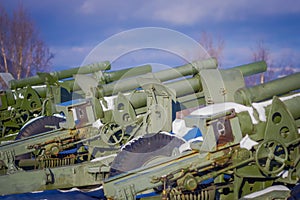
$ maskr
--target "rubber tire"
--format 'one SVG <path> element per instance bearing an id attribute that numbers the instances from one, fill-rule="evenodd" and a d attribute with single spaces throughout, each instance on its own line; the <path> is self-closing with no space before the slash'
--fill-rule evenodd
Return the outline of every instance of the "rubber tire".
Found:
<path id="1" fill-rule="evenodd" d="M 15 140 L 17 140 L 31 136 L 39 134 L 53 130 L 53 127 L 59 128 L 59 124 L 60 122 L 64 122 L 65 120 L 64 118 L 52 116 L 45 116 L 40 118 L 39 118 L 32 122 L 24 126 L 20 131 L 16 137 Z M 25 154 L 17 156 L 16 157 L 15 159 L 18 160 L 24 159 L 28 159 L 32 156 L 31 155 L 30 153 L 26 154 Z M 49 127 L 44 127 L 46 126 L 51 126 Z"/>
<path id="2" fill-rule="evenodd" d="M 59 124 L 60 122 L 64 122 L 65 120 L 64 118 L 53 116 L 44 116 L 26 125 L 22 128 L 18 134 L 15 139 L 17 140 L 20 139 L 35 135 L 53 130 L 53 127 L 59 128 Z M 52 127 L 44 127 L 46 126 L 50 126 Z"/>
<path id="3" fill-rule="evenodd" d="M 139 168 L 143 166 L 151 160 L 156 158 L 158 156 L 163 156 L 168 157 L 172 156 L 174 148 L 179 148 L 185 141 L 177 137 L 167 134 L 158 133 L 160 134 L 155 134 L 147 135 L 132 141 L 121 150 L 117 155 L 113 162 L 112 162 L 109 176 L 112 177 L 131 170 Z"/>

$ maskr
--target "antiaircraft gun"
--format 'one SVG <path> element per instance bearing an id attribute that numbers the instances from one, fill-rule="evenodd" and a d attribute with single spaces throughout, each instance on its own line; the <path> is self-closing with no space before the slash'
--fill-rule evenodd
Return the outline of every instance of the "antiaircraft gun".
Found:
<path id="1" fill-rule="evenodd" d="M 107 199 L 177 199 L 193 200 L 198 199 L 241 199 L 245 200 L 252 199 L 286 199 L 293 196 L 292 188 L 296 187 L 300 177 L 300 138 L 299 134 L 300 120 L 300 93 L 296 93 L 300 86 L 300 72 L 270 82 L 248 88 L 242 87 L 234 91 L 226 101 L 220 97 L 225 95 L 224 90 L 218 91 L 219 85 L 217 79 L 203 87 L 207 105 L 194 111 L 182 120 L 173 122 L 173 134 L 162 132 L 156 132 L 142 136 L 125 145 L 112 162 L 110 172 L 110 178 L 106 179 L 103 184 L 104 192 Z M 206 78 L 208 74 L 218 77 L 219 71 L 204 70 L 199 73 Z M 196 137 L 186 137 L 196 132 Z M 210 87 L 212 83 L 215 87 Z"/>
<path id="2" fill-rule="evenodd" d="M 1 194 L 21 193 L 30 191 L 99 185 L 109 175 L 111 164 L 123 145 L 145 134 L 172 130 L 172 122 L 175 118 L 175 112 L 186 109 L 208 104 L 226 101 L 232 99 L 235 92 L 245 85 L 243 76 L 247 76 L 265 71 L 267 65 L 263 62 L 257 62 L 228 69 L 221 70 L 217 69 L 217 63 L 215 59 L 202 60 L 169 69 L 128 78 L 105 84 L 99 84 L 92 78 L 88 76 L 76 75 L 75 80 L 84 93 L 84 98 L 75 99 L 55 105 L 55 110 L 64 117 L 50 116 L 39 117 L 28 123 L 20 130 L 15 141 L 0 145 L 0 174 Z M 217 84 L 210 85 L 209 79 L 215 78 L 215 73 L 219 74 Z M 172 147 L 177 147 L 179 143 L 175 142 Z M 219 94 L 211 96 L 213 91 Z M 167 143 L 170 138 L 166 138 Z"/>
<path id="3" fill-rule="evenodd" d="M 73 77 L 74 76 L 79 74 L 84 75 L 88 74 L 95 78 L 98 84 L 105 84 L 116 81 L 122 78 L 144 74 L 152 71 L 151 65 L 148 65 L 115 71 L 106 71 L 111 69 L 110 62 L 106 61 L 89 65 L 66 70 L 59 71 L 48 73 L 43 73 L 39 72 L 38 75 L 19 80 L 15 80 L 6 73 L 1 73 L 0 80 L 3 86 L 0 95 L 0 122 L 1 140 L 10 140 L 14 138 L 22 126 L 30 120 L 39 116 L 48 116 L 56 114 L 55 105 L 61 103 L 66 102 L 76 97 L 82 97 L 83 93 Z"/>

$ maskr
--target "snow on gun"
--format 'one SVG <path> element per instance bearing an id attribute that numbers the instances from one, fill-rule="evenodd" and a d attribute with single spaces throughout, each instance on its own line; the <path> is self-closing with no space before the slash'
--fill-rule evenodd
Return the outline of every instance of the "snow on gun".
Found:
<path id="1" fill-rule="evenodd" d="M 79 99 L 54 105 L 58 113 L 64 114 L 64 118 L 51 116 L 39 117 L 24 126 L 19 133 L 15 141 L 0 145 L 1 174 L 0 185 L 1 183 L 0 194 L 6 194 L 62 188 L 96 186 L 108 176 L 111 163 L 114 157 L 127 142 L 133 141 L 143 135 L 163 131 L 170 131 L 172 126 L 173 112 L 194 106 L 204 105 L 233 98 L 231 96 L 238 87 L 244 85 L 243 74 L 250 74 L 242 66 L 224 70 L 218 70 L 216 61 L 212 59 L 188 64 L 163 71 L 137 76 L 102 85 L 94 83 L 95 88 L 89 88 L 79 80 L 79 85 L 85 94 Z M 251 63 L 250 66 L 258 66 L 259 70 L 255 70 L 250 73 L 256 73 L 265 70 L 265 62 Z M 216 72 L 221 79 L 217 81 L 213 85 L 207 84 L 210 78 L 215 77 L 212 71 Z M 231 82 L 234 78 L 238 86 L 232 87 Z M 87 82 L 93 82 L 92 77 L 86 77 Z M 187 69 L 188 74 L 184 77 L 181 76 Z M 212 94 L 213 91 L 220 92 L 219 94 Z M 164 141 L 169 142 L 168 136 Z M 18 181 L 18 188 L 14 186 Z M 27 183 L 29 178 L 31 182 Z"/>
<path id="2" fill-rule="evenodd" d="M 175 136 L 163 133 L 148 135 L 139 138 L 125 146 L 112 163 L 110 173 L 110 178 L 104 181 L 104 192 L 108 199 L 203 199 L 285 199 L 293 194 L 292 189 L 297 186 L 300 175 L 300 156 L 299 152 L 300 138 L 299 134 L 300 120 L 300 94 L 292 92 L 300 89 L 300 72 L 268 83 L 248 88 L 244 87 L 236 90 L 228 101 L 218 102 L 199 109 L 193 112 L 182 121 L 173 121 Z M 205 95 L 207 103 L 218 100 L 218 94 L 208 94 L 219 90 L 215 87 L 208 88 Z M 196 138 L 186 142 L 182 139 L 189 139 L 191 135 L 196 135 Z M 162 137 L 164 142 L 158 144 Z M 181 140 L 177 135 L 184 136 Z"/>

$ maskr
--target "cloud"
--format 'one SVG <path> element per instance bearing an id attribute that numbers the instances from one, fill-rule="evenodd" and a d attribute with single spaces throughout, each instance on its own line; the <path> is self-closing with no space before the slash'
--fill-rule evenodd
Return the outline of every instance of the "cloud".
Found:
<path id="1" fill-rule="evenodd" d="M 149 49 L 158 50 L 156 53 L 158 59 L 162 59 L 160 55 L 163 52 L 174 55 L 183 60 L 190 61 L 194 61 L 196 56 L 202 55 L 204 58 L 209 56 L 205 50 L 201 46 L 201 45 L 191 38 L 186 35 L 176 31 L 170 29 L 151 27 L 146 27 L 144 28 L 140 28 L 128 30 L 117 34 L 105 40 L 97 45 L 89 54 L 85 59 L 84 63 L 88 63 L 95 62 L 99 60 L 99 58 L 106 60 L 114 61 L 122 57 L 129 55 L 133 53 L 139 57 L 144 53 L 145 57 L 149 55 Z M 141 54 L 135 54 L 138 50 Z"/>
<path id="2" fill-rule="evenodd" d="M 273 50 L 271 53 L 271 58 L 273 62 L 288 65 L 293 65 L 293 67 L 300 69 L 300 60 L 299 62 L 300 51 L 299 49 L 289 48 L 279 48 L 277 49 L 271 49 Z"/>
<path id="3" fill-rule="evenodd" d="M 83 1 L 79 6 L 77 10 L 78 14 L 80 14 L 84 17 L 88 16 L 95 17 L 96 17 L 95 20 L 104 20 L 108 19 L 114 21 L 111 19 L 117 20 L 121 20 L 131 18 L 133 9 L 136 9 L 136 4 L 131 4 L 126 1 L 118 1 L 100 0 L 102 1 L 96 0 L 90 0 L 88 1 Z"/>
<path id="4" fill-rule="evenodd" d="M 201 12 L 201 10 L 197 7 L 199 6 L 194 6 L 192 5 L 187 2 L 183 4 L 173 4 L 167 7 L 159 8 L 155 8 L 154 10 L 153 19 L 158 20 L 160 20 L 174 24 L 185 25 L 191 25 L 202 19 L 206 14 L 205 12 Z"/>
<path id="5" fill-rule="evenodd" d="M 226 21 L 238 21 L 257 16 L 266 16 L 282 14 L 300 13 L 300 2 L 296 0 L 289 0 L 285 1 L 275 0 L 267 0 L 263 1 L 259 0 L 253 0 L 250 2 L 246 0 L 242 0 L 238 1 L 234 0 L 218 1 L 201 1 L 197 0 L 177 1 L 176 0 L 171 3 L 168 1 L 148 1 L 137 9 L 137 13 L 142 17 L 158 21 L 162 21 L 176 25 L 194 25 L 201 22 Z"/>
<path id="6" fill-rule="evenodd" d="M 90 14 L 95 12 L 96 11 L 96 7 L 94 6 L 92 2 L 94 1 L 84 1 L 82 5 L 80 5 L 79 10 L 81 13 L 86 14 Z"/>
<path id="7" fill-rule="evenodd" d="M 38 3 L 34 0 L 29 0 L 24 5 L 36 21 L 38 26 L 41 30 L 42 34 L 56 56 L 53 62 L 54 66 L 60 65 L 71 66 L 80 64 L 89 51 L 99 42 L 103 41 L 113 35 L 132 28 L 150 26 L 169 27 L 196 38 L 200 38 L 200 32 L 204 30 L 208 32 L 224 37 L 225 42 L 224 57 L 224 66 L 235 63 L 242 63 L 249 58 L 249 50 L 251 46 L 258 39 L 262 38 L 267 42 L 278 46 L 299 49 L 299 29 L 297 25 L 298 17 L 300 13 L 300 1 L 296 0 L 254 0 L 250 1 L 246 0 L 216 0 L 212 1 L 190 0 L 181 1 L 177 0 L 170 1 L 158 0 L 149 1 L 131 0 L 127 1 L 95 0 L 81 1 L 83 0 L 75 0 L 71 2 L 68 0 L 47 0 Z M 7 7 L 12 8 L 16 7 L 18 0 L 11 0 L 4 3 Z M 129 48 L 125 40 L 121 40 L 121 45 L 117 48 Z M 108 55 L 115 53 L 118 49 L 105 49 Z"/>
<path id="8" fill-rule="evenodd" d="M 92 15 L 103 16 L 109 14 L 107 13 L 117 14 L 112 12 L 113 10 L 114 12 L 117 6 L 115 2 L 103 0 L 102 1 L 94 0 L 89 0 L 87 1 L 81 1 L 81 4 L 78 5 L 77 13 L 84 15 Z"/>
<path id="9" fill-rule="evenodd" d="M 78 46 L 66 46 L 60 45 L 62 46 L 52 46 L 50 47 L 52 52 L 54 53 L 53 65 L 55 69 L 55 70 L 59 70 L 59 68 L 68 68 L 80 66 L 86 55 L 91 51 L 93 47 L 88 45 L 82 46 L 84 45 Z"/>

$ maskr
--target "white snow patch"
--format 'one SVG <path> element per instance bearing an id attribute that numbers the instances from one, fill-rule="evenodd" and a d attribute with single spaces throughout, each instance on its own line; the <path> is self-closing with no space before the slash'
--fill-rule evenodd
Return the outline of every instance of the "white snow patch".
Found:
<path id="1" fill-rule="evenodd" d="M 30 192 L 34 194 L 36 193 L 40 193 L 45 192 L 43 190 L 41 191 L 36 191 Z"/>
<path id="2" fill-rule="evenodd" d="M 254 107 L 257 111 L 259 115 L 259 119 L 260 121 L 264 121 L 265 123 L 266 119 L 266 115 L 265 108 L 268 106 L 272 104 L 272 99 L 262 102 L 258 103 L 252 103 L 253 109 Z M 278 98 L 282 101 L 284 101 L 300 96 L 300 93 L 299 93 L 292 95 Z"/>
<path id="3" fill-rule="evenodd" d="M 26 126 L 31 123 L 32 123 L 37 120 L 44 117 L 45 116 L 38 116 L 38 117 L 30 119 L 30 120 L 23 125 L 19 132 Z"/>
<path id="4" fill-rule="evenodd" d="M 75 123 L 78 119 L 77 114 L 77 113 L 75 108 L 71 108 L 71 109 Z"/>
<path id="5" fill-rule="evenodd" d="M 229 110 L 234 109 L 236 113 L 238 113 L 246 111 L 248 112 L 253 124 L 257 124 L 258 122 L 254 116 L 254 112 L 252 107 L 250 107 L 239 104 L 232 102 L 226 102 L 224 103 L 220 103 L 209 105 L 205 107 L 198 109 L 192 112 L 191 115 L 196 115 L 203 116 L 212 115 L 218 113 L 224 112 Z"/>
<path id="6" fill-rule="evenodd" d="M 68 190 L 65 190 L 59 189 L 57 190 L 64 193 L 67 192 L 77 191 L 86 192 L 90 192 L 100 190 L 104 189 L 103 188 L 102 184 L 101 186 L 94 188 L 93 188 L 89 190 L 81 190 L 78 188 L 72 188 Z"/>
<path id="7" fill-rule="evenodd" d="M 103 125 L 100 119 L 96 120 L 92 125 L 94 127 L 98 129 L 102 126 L 103 126 Z"/>
<path id="8" fill-rule="evenodd" d="M 272 100 L 273 99 L 258 103 L 252 103 L 252 107 L 246 106 L 232 102 L 219 103 L 210 105 L 207 106 L 196 110 L 191 113 L 191 115 L 207 116 L 227 111 L 231 109 L 234 109 L 236 113 L 238 113 L 246 111 L 248 112 L 253 124 L 258 124 L 258 120 L 254 117 L 254 109 L 256 110 L 259 116 L 259 120 L 262 121 L 266 121 L 266 117 L 265 108 L 270 105 L 272 104 Z M 299 93 L 288 96 L 278 98 L 283 102 L 285 101 L 300 96 L 300 93 Z"/>
<path id="9" fill-rule="evenodd" d="M 245 149 L 249 150 L 254 146 L 258 144 L 257 142 L 251 139 L 250 138 L 248 135 L 248 133 L 240 142 L 240 147 L 243 148 L 247 148 Z"/>
<path id="10" fill-rule="evenodd" d="M 183 144 L 179 147 L 179 152 L 182 153 L 182 152 L 192 150 L 191 145 L 191 143 L 199 141 L 201 141 L 199 142 L 203 141 L 203 137 L 201 135 L 200 137 L 194 138 L 189 140 Z"/>
<path id="11" fill-rule="evenodd" d="M 46 88 L 46 85 L 35 85 L 30 87 L 32 87 L 32 89 Z"/>
<path id="12" fill-rule="evenodd" d="M 182 153 L 182 152 L 192 150 L 190 146 L 190 143 L 188 142 L 186 142 L 179 147 L 179 152 Z"/>
<path id="13" fill-rule="evenodd" d="M 18 93 L 20 94 L 18 95 L 20 99 L 24 99 L 24 95 L 22 93 Z"/>
<path id="14" fill-rule="evenodd" d="M 169 133 L 169 132 L 168 132 L 163 131 L 159 133 L 162 134 L 163 134 L 178 138 L 179 139 L 185 142 L 187 142 L 184 138 L 178 135 Z"/>
<path id="15" fill-rule="evenodd" d="M 274 191 L 289 191 L 289 190 L 286 186 L 280 185 L 276 185 L 278 186 L 272 186 L 260 191 L 252 193 L 243 197 L 243 198 L 247 198 L 251 199 L 252 198 L 256 198 L 267 193 Z"/>
<path id="16" fill-rule="evenodd" d="M 203 137 L 201 136 L 188 140 L 189 143 L 191 143 L 199 141 L 203 141 Z"/>
<path id="17" fill-rule="evenodd" d="M 287 170 L 283 170 L 285 171 L 281 171 L 277 176 L 279 177 L 280 176 L 283 178 L 287 178 L 289 174 L 289 171 Z"/>
<path id="18" fill-rule="evenodd" d="M 103 188 L 102 184 L 101 186 L 100 186 L 96 188 L 90 189 L 89 192 L 100 190 L 104 189 Z"/>
<path id="19" fill-rule="evenodd" d="M 54 114 L 53 115 L 53 116 L 66 119 L 66 117 L 60 114 L 56 113 Z"/>
<path id="20" fill-rule="evenodd" d="M 111 155 L 99 157 L 92 160 L 89 162 L 96 162 L 104 160 L 111 157 L 114 157 L 118 154 L 111 154 Z"/>
<path id="21" fill-rule="evenodd" d="M 285 101 L 296 97 L 300 97 L 300 93 L 297 93 L 295 94 L 289 96 L 281 97 L 280 98 L 281 101 Z"/>
<path id="22" fill-rule="evenodd" d="M 266 117 L 265 108 L 266 106 L 270 105 L 269 102 L 264 102 L 262 103 L 252 103 L 252 105 L 256 110 L 258 112 L 259 118 L 260 121 L 264 121 L 264 122 L 266 121 Z"/>
<path id="23" fill-rule="evenodd" d="M 179 136 L 182 137 L 189 132 L 192 128 L 190 128 L 186 127 L 185 121 L 182 119 L 175 119 L 172 124 L 172 129 L 174 134 Z"/>
<path id="24" fill-rule="evenodd" d="M 65 193 L 66 192 L 79 191 L 81 190 L 77 188 L 72 188 L 68 190 L 62 190 L 58 189 L 58 191 Z"/>
<path id="25" fill-rule="evenodd" d="M 117 98 L 117 95 L 112 96 L 104 97 L 104 99 L 107 103 L 107 108 L 101 100 L 100 102 L 103 108 L 103 111 L 112 110 L 114 110 L 114 99 Z"/>

